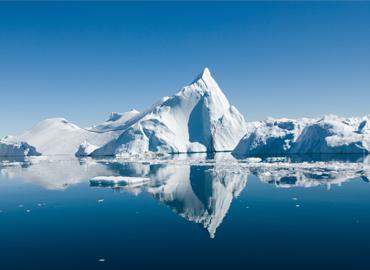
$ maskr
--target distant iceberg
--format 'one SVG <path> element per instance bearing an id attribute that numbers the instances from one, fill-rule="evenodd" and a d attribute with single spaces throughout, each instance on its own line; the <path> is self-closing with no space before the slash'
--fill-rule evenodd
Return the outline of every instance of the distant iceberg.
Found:
<path id="1" fill-rule="evenodd" d="M 261 122 L 259 126 L 244 136 L 233 151 L 233 154 L 237 156 L 260 155 L 280 155 L 303 154 L 368 154 L 370 151 L 370 131 L 369 126 L 370 116 L 359 118 L 342 118 L 334 115 L 330 115 L 319 119 L 299 119 L 295 120 L 283 119 L 271 119 Z"/>

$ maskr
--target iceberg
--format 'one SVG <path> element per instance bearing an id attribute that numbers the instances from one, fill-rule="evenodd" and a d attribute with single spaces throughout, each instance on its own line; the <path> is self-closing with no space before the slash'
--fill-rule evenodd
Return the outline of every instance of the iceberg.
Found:
<path id="1" fill-rule="evenodd" d="M 332 115 L 326 116 L 320 120 L 308 126 L 304 129 L 289 153 L 295 154 L 310 153 L 322 153 L 351 154 L 368 154 L 370 149 L 370 135 L 366 126 L 369 119 L 360 119 L 352 118 L 348 119 L 342 118 Z"/>
<path id="2" fill-rule="evenodd" d="M 260 125 L 253 130 L 247 133 L 241 140 L 233 151 L 234 156 L 273 155 L 322 154 L 368 154 L 370 150 L 369 116 L 357 118 L 343 118 L 333 115 L 329 115 L 319 119 L 308 119 L 306 118 L 294 120 L 284 119 L 269 119 L 260 123 Z"/>
<path id="3" fill-rule="evenodd" d="M 333 115 L 329 115 L 319 119 L 311 119 L 307 118 L 295 119 L 280 118 L 280 119 L 269 118 L 263 121 L 246 122 L 243 116 L 228 100 L 206 67 L 197 78 L 174 95 L 169 97 L 164 97 L 147 109 L 141 112 L 133 109 L 125 113 L 112 112 L 108 120 L 100 124 L 87 128 L 82 128 L 62 118 L 51 118 L 43 120 L 29 130 L 17 136 L 8 136 L 0 139 L 0 156 L 39 156 L 67 155 L 100 157 L 105 156 L 113 156 L 131 158 L 143 157 L 149 159 L 165 155 L 183 153 L 202 153 L 231 152 L 237 158 L 248 156 L 281 156 L 319 154 L 356 154 L 365 155 L 370 152 L 370 115 L 363 117 L 344 118 Z"/>
<path id="4" fill-rule="evenodd" d="M 314 120 L 305 118 L 296 120 L 283 118 L 281 119 L 268 118 L 268 119 L 257 124 L 255 124 L 255 127 L 243 137 L 233 151 L 233 154 L 237 156 L 250 155 L 284 155 L 288 153 L 298 138 L 304 128 L 305 127 Z"/>
<path id="5" fill-rule="evenodd" d="M 20 156 L 37 156 L 41 155 L 40 153 L 36 151 L 35 147 L 32 146 L 25 142 L 8 142 L 4 140 L 0 140 L 0 156 L 11 156 L 15 157 Z"/>
<path id="6" fill-rule="evenodd" d="M 30 130 L 16 136 L 7 137 L 0 141 L 1 150 L 0 155 L 4 156 L 17 155 L 34 155 L 38 154 L 45 155 L 75 155 L 79 156 L 126 155 L 149 155 L 153 153 L 165 154 L 170 153 L 180 153 L 232 151 L 246 131 L 246 123 L 241 113 L 231 105 L 211 75 L 209 69 L 205 68 L 201 74 L 189 85 L 183 88 L 175 95 L 171 97 L 165 97 L 145 111 L 141 112 L 134 110 L 124 113 L 112 113 L 106 122 L 89 128 L 81 128 L 63 118 L 52 118 L 41 121 Z M 27 151 L 17 150 L 18 145 L 33 150 Z"/>
<path id="7" fill-rule="evenodd" d="M 91 153 L 92 156 L 119 155 L 128 153 L 132 154 L 153 153 L 186 153 L 203 152 L 232 151 L 240 139 L 246 131 L 246 124 L 244 118 L 238 110 L 230 104 L 207 68 L 205 68 L 201 74 L 189 85 L 184 87 L 174 96 L 164 98 L 149 109 L 137 116 L 128 128 L 124 130 L 120 136 Z"/>
<path id="8" fill-rule="evenodd" d="M 0 142 L 0 147 L 6 144 L 18 144 L 21 142 L 25 142 L 41 155 L 74 155 L 78 149 L 80 144 L 85 141 L 89 141 L 93 144 L 100 145 L 114 137 L 113 132 L 103 133 L 96 133 L 79 127 L 63 118 L 50 118 L 40 122 L 29 130 L 17 136 L 13 136 L 7 137 Z M 13 155 L 13 153 L 9 152 L 3 156 L 8 156 Z"/>

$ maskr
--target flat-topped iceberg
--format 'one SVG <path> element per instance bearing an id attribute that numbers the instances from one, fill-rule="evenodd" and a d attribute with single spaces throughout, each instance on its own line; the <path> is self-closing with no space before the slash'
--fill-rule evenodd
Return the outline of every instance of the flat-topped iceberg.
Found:
<path id="1" fill-rule="evenodd" d="M 258 155 L 280 155 L 303 154 L 368 154 L 370 150 L 369 116 L 358 118 L 342 118 L 334 115 L 330 115 L 319 119 L 299 119 L 295 120 L 283 119 L 269 119 L 263 122 L 253 130 L 245 135 L 234 150 L 233 154 L 237 156 Z"/>
<path id="2" fill-rule="evenodd" d="M 359 118 L 351 118 L 347 119 L 334 116 L 326 116 L 320 120 L 307 126 L 302 132 L 290 151 L 291 154 L 315 153 L 364 154 L 368 154 L 370 150 L 370 136 L 368 126 L 369 117 Z"/>

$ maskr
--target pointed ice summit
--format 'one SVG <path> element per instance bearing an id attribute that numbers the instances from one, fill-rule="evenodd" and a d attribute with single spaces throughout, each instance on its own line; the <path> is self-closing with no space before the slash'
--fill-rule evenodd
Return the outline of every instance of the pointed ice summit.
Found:
<path id="1" fill-rule="evenodd" d="M 75 154 L 79 156 L 122 155 L 162 153 L 212 152 L 217 151 L 232 151 L 246 131 L 245 120 L 235 107 L 231 106 L 229 102 L 211 75 L 209 69 L 205 68 L 201 74 L 189 85 L 181 89 L 178 93 L 171 97 L 165 97 L 146 110 L 141 113 L 135 110 L 123 114 L 113 113 L 106 122 L 87 129 L 81 128 L 62 118 L 55 118 L 47 119 L 39 123 L 30 130 L 18 136 L 7 137 L 0 140 L 0 155 L 28 155 L 37 154 L 46 155 Z"/>
<path id="2" fill-rule="evenodd" d="M 92 156 L 109 155 L 137 154 L 150 153 L 175 153 L 198 152 L 231 151 L 236 145 L 245 132 L 245 120 L 235 107 L 231 106 L 229 102 L 214 79 L 213 79 L 209 70 L 206 67 L 201 74 L 189 85 L 184 87 L 175 95 L 164 99 L 146 111 L 136 116 L 135 121 L 115 139 L 109 142 L 91 153 Z"/>

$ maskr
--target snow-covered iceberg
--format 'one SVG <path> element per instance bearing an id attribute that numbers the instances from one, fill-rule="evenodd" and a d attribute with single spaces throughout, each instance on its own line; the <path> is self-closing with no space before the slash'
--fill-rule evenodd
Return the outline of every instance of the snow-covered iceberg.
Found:
<path id="1" fill-rule="evenodd" d="M 243 137 L 233 151 L 234 155 L 284 155 L 288 153 L 305 127 L 315 120 L 309 119 L 299 119 L 295 120 L 289 119 L 278 119 L 268 118 L 268 119 L 257 124 Z"/>
<path id="2" fill-rule="evenodd" d="M 81 128 L 63 118 L 52 118 L 41 121 L 29 130 L 17 136 L 9 136 L 0 141 L 0 148 L 7 144 L 19 144 L 21 141 L 25 143 L 40 154 L 45 155 L 74 155 L 77 151 L 81 143 L 88 141 L 92 144 L 97 145 L 101 145 L 114 138 L 114 132 L 109 132 L 99 133 L 90 131 L 90 130 Z M 8 157 L 14 153 L 8 152 L 3 155 Z"/>
<path id="3" fill-rule="evenodd" d="M 240 139 L 246 131 L 246 124 L 244 118 L 235 107 L 231 106 L 229 102 L 211 75 L 210 71 L 206 68 L 191 84 L 183 88 L 174 96 L 165 98 L 154 105 L 149 109 L 137 116 L 128 128 L 117 138 L 109 142 L 102 147 L 92 152 L 92 156 L 132 154 L 140 154 L 153 152 L 158 153 L 214 152 L 215 151 L 232 151 Z"/>
<path id="4" fill-rule="evenodd" d="M 17 150 L 17 145 L 23 143 L 23 148 L 32 148 L 32 151 L 24 151 L 27 156 L 37 152 L 42 155 L 75 155 L 79 156 L 124 155 L 146 155 L 152 153 L 210 152 L 221 151 L 232 151 L 246 131 L 246 124 L 243 117 L 236 108 L 231 105 L 211 75 L 210 71 L 206 68 L 190 85 L 185 87 L 172 97 L 165 97 L 148 109 L 141 113 L 135 110 L 122 114 L 113 112 L 106 122 L 89 128 L 81 128 L 69 122 L 63 118 L 50 118 L 39 123 L 30 130 L 18 136 L 5 137 L 0 143 L 1 155 L 7 155 L 22 154 L 22 150 Z"/>
<path id="5" fill-rule="evenodd" d="M 32 146 L 25 142 L 11 142 L 4 140 L 0 140 L 0 156 L 10 156 L 14 157 L 21 156 L 37 156 L 41 155 L 40 153 L 36 151 L 35 147 Z"/>
<path id="6" fill-rule="evenodd" d="M 69 155 L 86 156 L 98 148 L 120 135 L 125 128 L 127 128 L 127 123 L 140 113 L 136 110 L 132 110 L 123 114 L 116 113 L 112 113 L 107 121 L 98 125 L 88 128 L 81 128 L 74 124 L 63 118 L 48 118 L 38 123 L 29 130 L 17 136 L 8 136 L 0 140 L 0 156 L 10 156 L 21 155 L 25 156 L 46 155 Z"/>
<path id="7" fill-rule="evenodd" d="M 231 151 L 235 157 L 271 155 L 276 156 L 318 154 L 368 154 L 370 150 L 370 115 L 362 118 L 343 118 L 331 115 L 318 119 L 310 119 L 306 118 L 298 119 L 277 119 L 269 118 L 264 121 L 246 122 L 242 114 L 233 106 L 229 102 L 207 68 L 191 83 L 183 88 L 176 94 L 170 97 L 164 97 L 147 109 L 141 112 L 134 110 L 124 113 L 112 113 L 107 121 L 89 128 L 81 128 L 63 118 L 52 118 L 41 121 L 30 130 L 16 136 L 8 136 L 0 140 L 0 156 L 68 155 L 100 157 L 104 156 L 139 157 L 150 158 L 167 154 L 184 153 L 209 153 Z"/>
<path id="8" fill-rule="evenodd" d="M 289 152 L 293 154 L 310 153 L 318 153 L 361 154 L 368 154 L 370 150 L 370 137 L 368 125 L 369 119 L 368 117 L 360 118 L 351 118 L 347 119 L 334 116 L 326 116 L 315 123 L 309 125 L 304 129 L 294 145 Z"/>
<path id="9" fill-rule="evenodd" d="M 319 119 L 299 119 L 295 120 L 283 119 L 269 119 L 261 123 L 253 130 L 249 132 L 243 137 L 232 153 L 237 156 L 252 155 L 280 155 L 303 154 L 368 154 L 370 151 L 370 141 L 369 116 L 358 118 L 342 118 L 334 115 L 330 115 Z"/>

